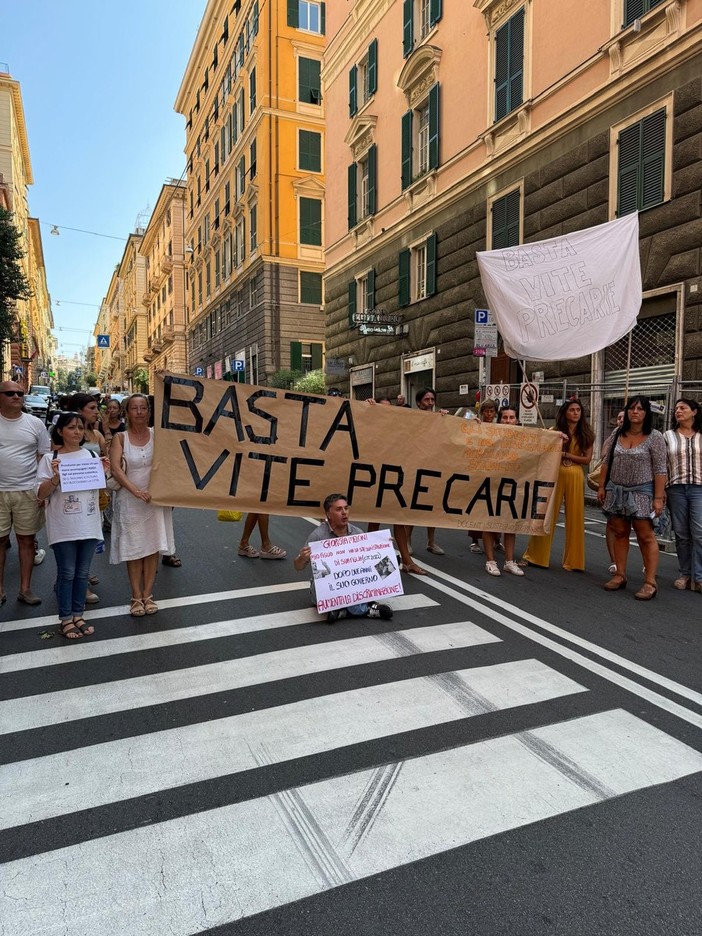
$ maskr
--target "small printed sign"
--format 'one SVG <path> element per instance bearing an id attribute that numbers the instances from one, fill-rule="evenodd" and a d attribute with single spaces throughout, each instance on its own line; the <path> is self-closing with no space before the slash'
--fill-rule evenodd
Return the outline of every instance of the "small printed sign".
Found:
<path id="1" fill-rule="evenodd" d="M 388 529 L 375 532 L 336 538 L 310 543 L 312 573 L 319 613 L 399 596 L 404 593 L 397 559 Z"/>
<path id="2" fill-rule="evenodd" d="M 106 487 L 104 468 L 101 458 L 90 458 L 75 460 L 59 460 L 59 470 L 60 486 L 63 493 L 68 492 L 101 489 Z"/>

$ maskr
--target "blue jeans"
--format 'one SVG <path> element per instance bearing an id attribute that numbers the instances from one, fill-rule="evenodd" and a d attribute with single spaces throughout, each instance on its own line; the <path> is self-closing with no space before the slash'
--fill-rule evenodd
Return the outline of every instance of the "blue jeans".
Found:
<path id="1" fill-rule="evenodd" d="M 52 544 L 57 567 L 57 578 L 55 588 L 60 619 L 65 620 L 82 615 L 84 609 L 91 563 L 98 540 L 92 539 L 62 542 Z"/>
<path id="2" fill-rule="evenodd" d="M 690 577 L 694 583 L 702 583 L 702 485 L 692 484 L 674 484 L 667 487 L 668 503 L 672 524 L 675 535 L 679 567 L 681 576 Z"/>

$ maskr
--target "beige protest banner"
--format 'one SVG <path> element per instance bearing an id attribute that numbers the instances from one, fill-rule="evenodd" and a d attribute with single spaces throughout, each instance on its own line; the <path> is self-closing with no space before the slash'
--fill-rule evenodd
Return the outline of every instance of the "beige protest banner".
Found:
<path id="1" fill-rule="evenodd" d="M 354 521 L 380 521 L 440 527 L 540 534 L 550 528 L 550 508 L 561 459 L 561 435 L 537 429 L 483 424 L 452 416 L 301 393 L 166 373 L 157 378 L 155 390 L 155 449 L 150 491 L 155 502 L 166 505 L 261 512 L 283 515 L 322 516 L 322 501 L 331 492 L 347 495 Z"/>

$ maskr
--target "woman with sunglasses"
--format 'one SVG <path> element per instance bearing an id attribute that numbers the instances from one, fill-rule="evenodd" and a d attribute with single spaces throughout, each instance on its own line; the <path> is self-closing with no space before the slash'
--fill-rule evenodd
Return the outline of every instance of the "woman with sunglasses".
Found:
<path id="1" fill-rule="evenodd" d="M 626 406 L 623 424 L 605 445 L 603 467 L 597 496 L 614 534 L 614 553 L 617 571 L 603 587 L 609 592 L 626 588 L 627 582 L 626 569 L 632 524 L 641 551 L 645 570 L 645 582 L 634 596 L 637 600 L 646 601 L 656 598 L 657 590 L 656 577 L 659 559 L 658 544 L 654 534 L 652 519 L 661 515 L 665 506 L 665 485 L 667 480 L 665 443 L 661 433 L 652 428 L 653 417 L 649 399 L 640 395 L 632 398 Z"/>
<path id="2" fill-rule="evenodd" d="M 59 468 L 61 463 L 73 462 L 96 457 L 84 447 L 84 423 L 81 416 L 73 412 L 64 412 L 59 415 L 50 435 L 54 449 L 42 458 L 37 471 L 37 497 L 46 503 L 46 527 L 48 541 L 54 553 L 57 567 L 56 595 L 58 604 L 60 634 L 67 639 L 73 640 L 94 634 L 94 625 L 85 622 L 83 617 L 91 565 L 97 543 L 102 539 L 98 490 L 62 491 Z"/>

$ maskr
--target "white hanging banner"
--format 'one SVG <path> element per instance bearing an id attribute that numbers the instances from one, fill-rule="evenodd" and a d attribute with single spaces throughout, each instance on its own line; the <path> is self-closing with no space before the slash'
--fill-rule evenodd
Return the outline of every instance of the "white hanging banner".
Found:
<path id="1" fill-rule="evenodd" d="M 634 212 L 614 221 L 559 237 L 505 249 L 478 252 L 477 257 L 484 291 L 503 338 L 506 353 L 513 358 L 541 361 L 574 359 L 601 350 L 621 338 L 635 325 L 642 301 L 638 214 Z"/>

